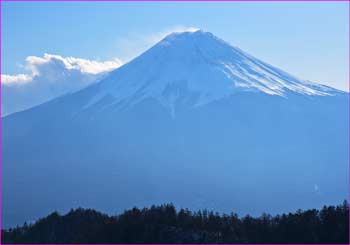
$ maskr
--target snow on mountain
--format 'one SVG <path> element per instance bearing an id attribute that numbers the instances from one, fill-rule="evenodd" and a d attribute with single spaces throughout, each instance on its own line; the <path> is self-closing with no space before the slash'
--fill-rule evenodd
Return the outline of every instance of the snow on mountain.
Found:
<path id="1" fill-rule="evenodd" d="M 287 97 L 289 93 L 296 93 L 304 95 L 323 96 L 333 95 L 341 91 L 332 88 L 307 81 L 301 80 L 246 53 L 239 49 L 234 47 L 210 33 L 199 30 L 195 32 L 186 32 L 170 34 L 149 50 L 121 68 L 116 70 L 97 86 L 99 91 L 83 108 L 89 108 L 107 95 L 115 97 L 111 105 L 124 101 L 133 104 L 149 97 L 155 98 L 165 106 L 172 108 L 175 101 L 182 97 L 191 95 L 193 107 L 206 104 L 229 96 L 241 91 L 260 92 L 272 95 Z"/>

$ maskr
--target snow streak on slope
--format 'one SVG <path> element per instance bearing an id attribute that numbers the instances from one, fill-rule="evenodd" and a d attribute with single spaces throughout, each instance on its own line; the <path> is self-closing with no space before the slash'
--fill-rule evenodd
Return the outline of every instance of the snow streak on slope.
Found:
<path id="1" fill-rule="evenodd" d="M 307 81 L 302 81 L 283 71 L 253 57 L 237 48 L 233 47 L 224 41 L 207 32 L 199 31 L 195 32 L 172 33 L 149 50 L 129 63 L 114 71 L 98 85 L 98 91 L 94 98 L 84 107 L 87 108 L 93 105 L 108 95 L 113 97 L 113 105 L 121 102 L 134 104 L 146 98 L 155 98 L 167 107 L 173 108 L 175 103 L 180 101 L 194 106 L 203 105 L 224 98 L 240 91 L 261 92 L 271 95 L 287 97 L 289 93 L 295 93 L 303 95 L 328 96 L 340 92 L 332 88 Z"/>

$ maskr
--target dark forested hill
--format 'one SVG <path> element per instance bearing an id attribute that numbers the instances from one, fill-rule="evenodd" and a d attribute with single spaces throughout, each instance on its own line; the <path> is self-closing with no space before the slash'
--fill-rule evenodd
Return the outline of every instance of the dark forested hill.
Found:
<path id="1" fill-rule="evenodd" d="M 135 208 L 124 212 L 123 214 L 111 217 L 91 209 L 75 209 L 64 215 L 55 212 L 33 224 L 2 231 L 2 243 L 338 243 L 349 244 L 349 205 L 345 201 L 341 206 L 326 206 L 319 210 L 314 209 L 279 215 L 273 217 L 267 214 L 254 218 L 250 216 L 239 218 L 236 214 L 222 215 L 205 210 L 196 212 L 192 212 L 186 209 L 176 210 L 174 206 L 170 204 L 141 209 Z"/>

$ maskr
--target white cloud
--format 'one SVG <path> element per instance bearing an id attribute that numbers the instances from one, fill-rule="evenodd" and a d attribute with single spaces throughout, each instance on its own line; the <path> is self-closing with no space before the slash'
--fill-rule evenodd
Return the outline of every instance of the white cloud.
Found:
<path id="1" fill-rule="evenodd" d="M 32 107 L 50 100 L 67 93 L 76 91 L 94 82 L 104 74 L 122 65 L 122 62 L 118 59 L 103 61 L 92 60 L 73 57 L 64 57 L 59 55 L 45 54 L 41 57 L 35 56 L 28 56 L 25 61 L 23 68 L 27 70 L 29 74 L 17 74 L 13 75 L 5 74 L 1 74 L 2 98 L 2 116 L 6 115 Z M 118 49 L 125 53 L 124 60 L 130 60 L 143 52 L 158 42 L 166 36 L 174 32 L 193 32 L 199 30 L 199 28 L 194 27 L 174 26 L 165 30 L 151 34 L 130 33 L 117 41 Z"/>
<path id="2" fill-rule="evenodd" d="M 179 26 L 175 26 L 171 28 L 170 28 L 167 30 L 150 35 L 146 38 L 146 41 L 151 44 L 154 44 L 158 42 L 164 38 L 168 35 L 172 33 L 179 32 L 195 32 L 201 29 L 197 28 L 198 27 L 187 27 Z"/>
<path id="3" fill-rule="evenodd" d="M 27 57 L 24 67 L 30 74 L 21 74 L 11 75 L 5 74 L 1 75 L 2 97 L 2 116 L 18 111 L 26 109 L 42 103 L 67 93 L 76 91 L 90 84 L 107 72 L 115 69 L 122 65 L 122 62 L 118 59 L 106 61 L 100 61 L 71 57 L 63 57 L 59 55 L 46 54 L 42 57 L 32 56 Z"/>
<path id="4" fill-rule="evenodd" d="M 115 43 L 116 48 L 118 47 L 119 52 L 118 56 L 122 57 L 126 61 L 131 60 L 139 55 L 145 51 L 168 35 L 174 32 L 193 32 L 199 30 L 199 28 L 195 27 L 173 26 L 161 31 L 153 33 L 148 33 L 130 32 L 122 37 L 117 39 Z"/>
<path id="5" fill-rule="evenodd" d="M 18 74 L 16 75 L 1 75 L 1 80 L 2 84 L 19 84 L 29 82 L 32 80 L 32 76 L 27 74 Z"/>

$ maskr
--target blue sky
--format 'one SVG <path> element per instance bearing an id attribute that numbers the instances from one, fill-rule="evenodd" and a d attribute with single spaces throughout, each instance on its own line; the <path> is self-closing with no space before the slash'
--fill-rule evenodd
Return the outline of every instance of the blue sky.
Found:
<path id="1" fill-rule="evenodd" d="M 42 57 L 45 53 L 76 57 L 93 60 L 108 60 L 117 58 L 125 62 L 145 50 L 166 33 L 191 27 L 197 27 L 210 32 L 253 55 L 269 63 L 285 70 L 301 78 L 330 85 L 347 91 L 348 77 L 348 44 L 349 40 L 348 25 L 348 2 L 293 3 L 289 2 L 277 3 L 272 2 L 258 3 L 254 2 L 210 3 L 206 2 L 198 3 L 168 3 L 150 2 L 146 3 L 134 2 L 129 3 L 107 2 L 102 3 L 82 2 L 51 2 L 47 3 L 33 2 L 3 2 L 2 19 L 3 74 L 15 74 L 28 72 L 23 68 L 27 56 Z"/>

